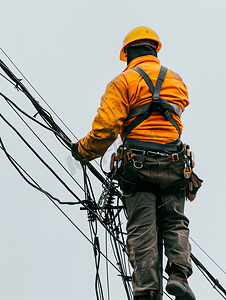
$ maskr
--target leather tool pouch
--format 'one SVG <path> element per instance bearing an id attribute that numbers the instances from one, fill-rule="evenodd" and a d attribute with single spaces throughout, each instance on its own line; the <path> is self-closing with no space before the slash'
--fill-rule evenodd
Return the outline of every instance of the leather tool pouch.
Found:
<path id="1" fill-rule="evenodd" d="M 194 172 L 192 172 L 189 182 L 187 190 L 187 198 L 192 202 L 196 197 L 197 192 L 202 185 L 203 180 L 198 177 Z"/>

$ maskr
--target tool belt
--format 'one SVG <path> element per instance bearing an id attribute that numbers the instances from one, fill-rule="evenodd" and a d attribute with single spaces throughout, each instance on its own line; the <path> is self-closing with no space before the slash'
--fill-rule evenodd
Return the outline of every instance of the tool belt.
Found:
<path id="1" fill-rule="evenodd" d="M 176 194 L 183 198 L 186 197 L 191 201 L 193 201 L 199 188 L 201 187 L 202 181 L 193 171 L 194 164 L 194 156 L 188 145 L 182 143 L 180 139 L 168 144 L 161 144 L 145 142 L 132 139 L 126 139 L 124 146 L 119 146 L 117 153 L 112 155 L 111 166 L 111 176 L 117 179 L 125 197 L 137 192 L 152 192 L 160 196 Z"/>

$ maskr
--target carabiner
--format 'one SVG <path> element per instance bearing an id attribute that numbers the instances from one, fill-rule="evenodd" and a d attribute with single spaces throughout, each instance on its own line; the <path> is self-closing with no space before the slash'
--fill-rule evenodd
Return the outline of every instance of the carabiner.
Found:
<path id="1" fill-rule="evenodd" d="M 133 165 L 136 169 L 141 169 L 143 166 L 143 164 L 138 162 L 139 161 L 135 161 L 134 160 Z"/>

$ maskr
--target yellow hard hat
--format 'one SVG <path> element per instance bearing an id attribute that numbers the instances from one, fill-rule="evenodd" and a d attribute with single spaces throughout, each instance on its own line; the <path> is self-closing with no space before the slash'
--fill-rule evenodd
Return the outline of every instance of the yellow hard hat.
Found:
<path id="1" fill-rule="evenodd" d="M 158 45 L 156 49 L 158 53 L 161 48 L 162 45 L 156 32 L 151 29 L 147 27 L 142 26 L 134 29 L 129 32 L 124 39 L 122 48 L 120 52 L 120 60 L 124 61 L 128 60 L 126 58 L 125 47 L 129 44 L 135 41 L 146 39 L 144 40 L 152 40 L 156 42 L 157 42 Z"/>

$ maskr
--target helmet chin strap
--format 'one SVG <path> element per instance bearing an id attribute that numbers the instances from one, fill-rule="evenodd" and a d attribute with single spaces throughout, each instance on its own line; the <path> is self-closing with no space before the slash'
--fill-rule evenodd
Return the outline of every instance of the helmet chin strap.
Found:
<path id="1" fill-rule="evenodd" d="M 155 47 L 150 44 L 140 44 L 138 45 L 133 45 L 129 47 L 128 48 L 126 51 L 127 65 L 134 59 L 138 57 L 148 55 L 152 55 L 156 57 L 157 57 L 157 52 Z"/>

